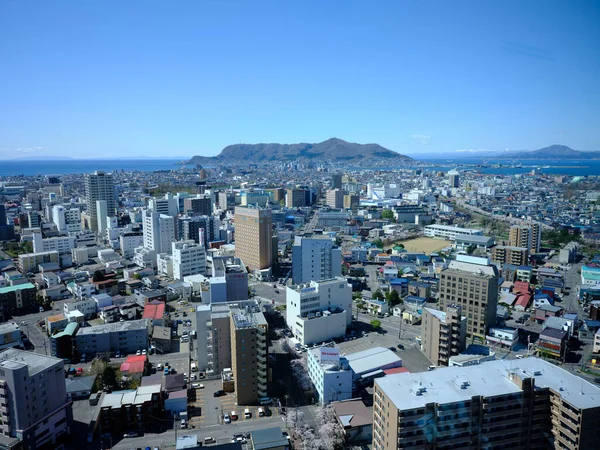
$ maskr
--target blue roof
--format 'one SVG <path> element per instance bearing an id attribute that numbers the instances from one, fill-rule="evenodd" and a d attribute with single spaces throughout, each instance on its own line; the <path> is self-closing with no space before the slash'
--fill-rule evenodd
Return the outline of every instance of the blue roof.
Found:
<path id="1" fill-rule="evenodd" d="M 426 301 L 427 299 L 422 297 L 410 295 L 404 299 L 405 302 L 412 303 L 422 304 L 426 303 Z"/>
<path id="2" fill-rule="evenodd" d="M 530 266 L 524 265 L 520 265 L 522 266 L 518 266 L 517 270 L 532 270 L 532 267 Z"/>
<path id="3" fill-rule="evenodd" d="M 389 280 L 390 285 L 397 285 L 408 284 L 409 282 L 407 278 L 394 278 Z"/>
<path id="4" fill-rule="evenodd" d="M 251 434 L 253 446 L 254 450 L 259 450 L 275 448 L 288 446 L 289 444 L 288 439 L 283 435 L 282 430 L 278 427 L 269 428 L 260 430 L 252 431 Z"/>

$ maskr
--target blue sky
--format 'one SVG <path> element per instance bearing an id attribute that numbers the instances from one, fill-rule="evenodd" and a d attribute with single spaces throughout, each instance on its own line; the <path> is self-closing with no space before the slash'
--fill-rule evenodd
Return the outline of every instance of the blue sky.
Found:
<path id="1" fill-rule="evenodd" d="M 600 1 L 514 1 L 271 1 L 101 1 L 8 1 L 0 2 L 0 86 L 0 158 L 45 155 L 81 157 L 102 156 L 167 156 L 216 155 L 226 144 L 268 142 L 317 142 L 333 137 L 362 143 L 375 142 L 396 151 L 409 154 L 510 149 L 534 149 L 557 143 L 588 151 L 600 150 Z"/>

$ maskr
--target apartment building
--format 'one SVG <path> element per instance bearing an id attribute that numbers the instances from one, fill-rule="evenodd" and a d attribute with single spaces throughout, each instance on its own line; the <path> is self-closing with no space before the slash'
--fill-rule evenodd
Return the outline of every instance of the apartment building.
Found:
<path id="1" fill-rule="evenodd" d="M 220 222 L 218 218 L 213 216 L 194 216 L 188 217 L 178 218 L 177 224 L 177 235 L 180 239 L 189 240 L 193 240 L 197 243 L 202 244 L 207 248 L 209 248 L 211 242 L 219 239 L 219 232 Z"/>
<path id="2" fill-rule="evenodd" d="M 177 280 L 183 280 L 184 276 L 199 274 L 206 274 L 207 263 L 206 262 L 206 252 L 203 244 L 198 244 L 192 240 L 172 242 L 172 252 L 173 278 Z"/>
<path id="3" fill-rule="evenodd" d="M 34 253 L 41 253 L 53 251 L 56 251 L 60 254 L 71 253 L 72 249 L 77 247 L 77 238 L 74 236 L 59 236 L 48 238 L 42 238 L 42 233 L 33 233 L 33 247 Z"/>
<path id="4" fill-rule="evenodd" d="M 303 189 L 288 189 L 286 192 L 286 207 L 290 208 L 303 207 L 308 205 L 306 199 L 307 195 L 307 191 Z"/>
<path id="5" fill-rule="evenodd" d="M 13 349 L 7 349 L 0 353 L 0 396 L 2 400 L 0 406 L 0 431 L 4 437 L 10 437 L 22 440 L 22 449 L 33 450 L 56 443 L 57 438 L 68 433 L 73 419 L 71 401 L 67 398 L 63 360 L 41 354 Z"/>
<path id="6" fill-rule="evenodd" d="M 18 266 L 21 273 L 26 274 L 31 272 L 36 274 L 38 271 L 38 265 L 46 263 L 55 263 L 59 264 L 60 260 L 58 251 L 53 250 L 53 251 L 33 253 L 22 254 L 18 256 Z"/>
<path id="7" fill-rule="evenodd" d="M 185 198 L 184 201 L 184 212 L 187 213 L 191 212 L 195 216 L 210 216 L 212 213 L 212 199 L 210 195 L 206 194 L 198 195 L 197 197 Z"/>
<path id="8" fill-rule="evenodd" d="M 444 311 L 449 306 L 455 305 L 462 307 L 462 314 L 467 317 L 467 341 L 477 340 L 484 342 L 488 329 L 496 324 L 496 311 L 498 300 L 498 271 L 495 265 L 492 265 L 490 259 L 457 254 L 457 259 L 450 262 L 449 266 L 440 273 L 439 294 L 440 303 Z"/>
<path id="9" fill-rule="evenodd" d="M 154 198 L 150 199 L 149 205 L 149 209 L 160 214 L 176 217 L 179 212 L 179 200 L 170 193 L 166 193 L 163 198 Z"/>
<path id="10" fill-rule="evenodd" d="M 144 241 L 143 245 L 145 249 L 159 253 L 170 253 L 171 249 L 171 245 L 175 238 L 174 218 L 160 213 L 149 210 L 142 211 L 143 223 L 143 235 Z"/>
<path id="11" fill-rule="evenodd" d="M 509 234 L 509 244 L 510 246 L 527 248 L 531 254 L 537 253 L 540 251 L 541 239 L 541 225 L 534 223 L 527 225 L 514 225 L 510 227 Z"/>
<path id="12" fill-rule="evenodd" d="M 110 353 L 118 350 L 125 354 L 131 354 L 135 353 L 139 350 L 148 349 L 148 341 L 151 325 L 147 319 L 137 320 L 111 323 L 80 328 L 75 337 L 75 346 L 76 350 L 79 355 L 85 354 L 92 357 L 100 353 Z"/>
<path id="13" fill-rule="evenodd" d="M 200 314 L 200 321 L 197 319 L 198 326 L 197 335 L 202 334 L 206 336 L 206 344 L 203 348 L 197 345 L 198 361 L 206 361 L 203 369 L 199 364 L 199 370 L 205 370 L 208 375 L 216 375 L 221 374 L 224 369 L 232 367 L 231 348 L 231 313 L 229 304 L 210 304 L 210 318 L 201 311 Z"/>
<path id="14" fill-rule="evenodd" d="M 120 249 L 121 253 L 124 258 L 131 258 L 134 254 L 135 248 L 142 246 L 144 241 L 143 234 L 142 232 L 127 232 L 119 237 Z"/>
<path id="15" fill-rule="evenodd" d="M 37 309 L 36 290 L 35 286 L 31 283 L 24 283 L 19 285 L 0 287 L 0 318 L 4 319 L 7 316 L 11 316 L 31 312 Z"/>
<path id="16" fill-rule="evenodd" d="M 248 274 L 246 269 L 242 260 L 232 257 L 213 257 L 212 262 L 212 277 L 209 279 L 210 283 L 210 295 L 211 303 L 232 302 L 244 300 L 248 300 Z"/>
<path id="17" fill-rule="evenodd" d="M 561 368 L 537 358 L 525 358 L 513 361 L 495 360 L 473 366 L 440 368 L 429 372 L 413 374 L 406 373 L 390 375 L 376 380 L 374 396 L 373 450 L 420 449 L 506 449 L 560 449 L 579 450 L 600 448 L 600 388 Z"/>
<path id="18" fill-rule="evenodd" d="M 360 196 L 356 194 L 345 194 L 343 198 L 343 208 L 346 209 L 357 209 L 360 205 Z"/>
<path id="19" fill-rule="evenodd" d="M 326 341 L 333 338 L 345 335 L 347 327 L 351 325 L 352 319 L 352 288 L 343 277 L 336 278 L 289 286 L 286 291 L 286 321 L 288 326 L 297 339 L 303 344 L 309 344 Z"/>
<path id="20" fill-rule="evenodd" d="M 251 271 L 268 269 L 271 267 L 273 255 L 272 248 L 272 211 L 269 209 L 244 207 L 235 207 L 235 257 L 241 259 Z"/>
<path id="21" fill-rule="evenodd" d="M 85 174 L 85 184 L 86 204 L 87 206 L 86 213 L 89 217 L 89 228 L 94 231 L 98 231 L 99 227 L 98 220 L 97 201 L 102 200 L 106 201 L 106 210 L 107 216 L 112 216 L 116 214 L 116 201 L 114 185 L 112 174 L 101 171 L 97 171 L 92 174 Z"/>
<path id="22" fill-rule="evenodd" d="M 425 356 L 436 365 L 441 366 L 448 366 L 450 357 L 457 355 L 465 349 L 466 339 L 467 318 L 461 315 L 462 310 L 460 306 L 450 305 L 446 308 L 446 312 L 430 308 L 424 308 L 422 316 L 421 349 Z"/>
<path id="23" fill-rule="evenodd" d="M 294 243 L 292 247 L 292 279 L 294 284 L 306 283 L 312 281 L 319 281 L 325 279 L 330 279 L 341 275 L 341 249 L 334 247 L 334 243 L 329 236 L 322 235 L 300 235 L 295 237 Z"/>
<path id="24" fill-rule="evenodd" d="M 257 304 L 253 306 L 248 304 L 238 307 L 232 306 L 230 319 L 232 372 L 238 405 L 247 405 L 258 404 L 259 399 L 267 396 L 267 385 L 269 376 L 268 365 L 268 326 L 265 318 Z"/>
<path id="25" fill-rule="evenodd" d="M 433 224 L 425 226 L 424 231 L 425 236 L 430 237 L 435 237 L 453 240 L 459 235 L 469 235 L 482 236 L 483 234 L 482 230 L 465 228 L 446 225 Z"/>
<path id="26" fill-rule="evenodd" d="M 331 208 L 336 209 L 340 209 L 344 207 L 344 191 L 340 189 L 332 189 L 326 191 L 326 204 Z"/>
<path id="27" fill-rule="evenodd" d="M 529 251 L 527 247 L 504 246 L 496 246 L 492 248 L 491 259 L 495 262 L 503 264 L 510 264 L 518 266 L 526 265 L 528 262 Z"/>

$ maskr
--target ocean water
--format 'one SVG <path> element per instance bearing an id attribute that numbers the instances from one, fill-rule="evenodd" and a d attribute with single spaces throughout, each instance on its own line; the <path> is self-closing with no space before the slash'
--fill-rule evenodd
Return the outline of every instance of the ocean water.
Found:
<path id="1" fill-rule="evenodd" d="M 23 175 L 27 176 L 40 175 L 57 175 L 66 174 L 89 173 L 99 169 L 108 172 L 117 170 L 134 171 L 134 170 L 143 171 L 168 170 L 177 169 L 181 167 L 178 163 L 181 160 L 169 159 L 157 159 L 135 160 L 118 159 L 120 160 L 73 160 L 51 161 L 22 160 L 18 161 L 10 161 L 0 160 L 0 177 L 7 176 L 14 176 Z"/>
<path id="2" fill-rule="evenodd" d="M 600 175 L 600 160 L 547 159 L 541 160 L 500 160 L 476 158 L 464 158 L 462 159 L 442 159 L 422 160 L 432 164 L 429 170 L 449 171 L 454 168 L 463 168 L 476 170 L 481 173 L 488 174 L 513 175 L 530 173 L 533 168 L 539 167 L 542 174 L 549 174 L 575 176 L 581 176 Z M 507 167 L 519 164 L 523 167 Z M 500 165 L 502 167 L 491 167 Z"/>

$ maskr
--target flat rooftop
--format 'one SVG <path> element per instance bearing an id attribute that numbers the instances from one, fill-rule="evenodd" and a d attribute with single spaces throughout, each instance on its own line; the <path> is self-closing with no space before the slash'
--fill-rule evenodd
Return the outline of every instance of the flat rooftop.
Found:
<path id="1" fill-rule="evenodd" d="M 379 368 L 385 366 L 395 363 L 401 363 L 401 359 L 393 352 L 389 348 L 379 347 L 375 347 L 373 348 L 345 355 L 353 371 L 357 375 L 370 372 Z"/>
<path id="2" fill-rule="evenodd" d="M 146 328 L 148 327 L 147 319 L 139 319 L 141 320 L 128 321 L 111 323 L 80 328 L 77 335 L 113 333 L 114 332 L 136 330 Z"/>
<path id="3" fill-rule="evenodd" d="M 15 370 L 24 366 L 28 366 L 28 375 L 32 376 L 51 367 L 64 364 L 61 359 L 36 353 L 11 348 L 0 352 L 0 367 L 9 370 Z"/>
<path id="4" fill-rule="evenodd" d="M 525 358 L 518 360 L 499 360 L 486 362 L 479 365 L 463 367 L 446 367 L 423 373 L 407 373 L 391 375 L 375 380 L 376 384 L 382 389 L 398 409 L 405 410 L 425 407 L 426 404 L 434 402 L 440 404 L 461 402 L 469 400 L 474 396 L 491 397 L 522 392 L 520 388 L 508 378 L 510 372 L 520 376 L 535 378 L 535 387 L 551 389 L 574 407 L 582 409 L 600 407 L 600 388 L 561 368 L 538 358 Z M 466 388 L 460 388 L 466 382 Z M 421 395 L 416 394 L 421 388 Z"/>

